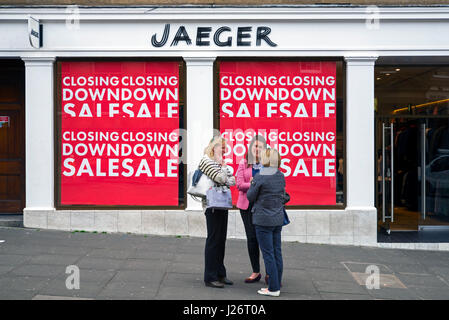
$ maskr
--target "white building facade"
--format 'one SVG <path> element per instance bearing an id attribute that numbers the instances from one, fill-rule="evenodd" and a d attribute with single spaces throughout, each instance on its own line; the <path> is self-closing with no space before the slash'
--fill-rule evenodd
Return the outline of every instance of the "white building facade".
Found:
<path id="1" fill-rule="evenodd" d="M 318 6 L 236 7 L 125 7 L 121 8 L 0 7 L 0 59 L 5 61 L 20 60 L 24 62 L 25 104 L 25 191 L 24 226 L 32 228 L 166 235 L 197 236 L 204 237 L 206 233 L 205 218 L 200 204 L 186 194 L 188 173 L 196 169 L 203 152 L 220 120 L 220 100 L 217 65 L 222 61 L 319 62 L 330 61 L 337 64 L 337 88 L 341 93 L 341 108 L 336 108 L 336 120 L 341 121 L 340 132 L 341 170 L 343 181 L 339 200 L 330 204 L 310 203 L 286 207 L 291 223 L 283 229 L 283 240 L 310 243 L 437 249 L 448 250 L 449 245 L 442 242 L 429 244 L 415 243 L 400 244 L 378 243 L 379 224 L 385 220 L 380 210 L 383 201 L 377 199 L 377 156 L 375 106 L 376 66 L 380 62 L 422 65 L 434 61 L 449 62 L 449 6 L 402 7 Z M 67 62 L 121 62 L 146 61 L 177 61 L 183 70 L 179 79 L 183 88 L 183 111 L 186 147 L 182 153 L 186 162 L 183 183 L 179 188 L 180 205 L 107 204 L 61 203 L 63 167 L 61 156 L 61 109 L 61 77 L 58 70 Z M 238 209 L 229 210 L 228 238 L 246 238 Z M 41 24 L 41 46 L 32 38 L 30 16 Z M 183 38 L 172 41 L 182 25 L 191 40 L 190 44 Z M 167 40 L 164 44 L 163 32 L 167 24 L 171 27 Z M 227 27 L 218 37 L 218 45 L 213 37 L 221 27 Z M 384 208 L 394 201 L 383 199 Z M 156 192 L 147 197 L 161 197 Z M 80 183 L 73 188 L 83 188 Z M 156 42 L 151 41 L 154 34 Z"/>

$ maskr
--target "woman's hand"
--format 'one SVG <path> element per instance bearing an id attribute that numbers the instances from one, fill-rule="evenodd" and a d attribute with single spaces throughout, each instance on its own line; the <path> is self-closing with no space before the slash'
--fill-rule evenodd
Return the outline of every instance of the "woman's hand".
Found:
<path id="1" fill-rule="evenodd" d="M 233 176 L 229 176 L 231 177 L 228 177 L 227 181 L 226 185 L 227 183 L 227 186 L 234 186 L 236 183 L 235 177 Z"/>

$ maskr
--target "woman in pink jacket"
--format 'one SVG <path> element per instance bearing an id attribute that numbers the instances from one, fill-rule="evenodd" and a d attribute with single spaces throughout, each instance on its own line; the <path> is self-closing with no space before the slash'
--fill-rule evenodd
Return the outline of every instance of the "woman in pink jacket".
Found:
<path id="1" fill-rule="evenodd" d="M 248 251 L 253 272 L 250 277 L 246 278 L 244 282 L 249 283 L 256 282 L 261 279 L 259 257 L 259 246 L 256 235 L 255 228 L 252 222 L 251 204 L 249 202 L 247 198 L 247 192 L 254 176 L 259 173 L 262 166 L 260 163 L 260 156 L 262 151 L 266 149 L 267 145 L 266 141 L 261 135 L 255 135 L 251 141 L 247 152 L 245 158 L 241 160 L 236 175 L 236 185 L 239 191 L 237 206 L 240 210 L 247 238 L 247 243 Z"/>

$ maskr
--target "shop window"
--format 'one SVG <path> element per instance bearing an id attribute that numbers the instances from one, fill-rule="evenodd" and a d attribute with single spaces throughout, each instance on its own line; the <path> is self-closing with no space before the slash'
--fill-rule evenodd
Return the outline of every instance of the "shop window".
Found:
<path id="1" fill-rule="evenodd" d="M 449 65 L 428 65 L 423 58 L 422 64 L 409 65 L 407 59 L 390 58 L 388 63 L 375 66 L 376 164 L 377 177 L 376 186 L 376 203 L 379 214 L 380 226 L 388 232 L 395 231 L 415 231 L 436 228 L 447 228 L 449 223 Z M 389 64 L 394 61 L 403 62 L 399 64 Z"/>
<path id="2" fill-rule="evenodd" d="M 288 205 L 292 208 L 320 207 L 339 208 L 344 206 L 344 165 L 343 64 L 340 60 L 242 60 L 220 59 L 216 61 L 216 100 L 215 127 L 227 141 L 226 161 L 233 167 L 235 173 L 240 162 L 247 158 L 251 141 L 255 135 L 262 136 L 269 147 L 278 149 L 282 158 L 280 168 L 286 178 L 286 189 L 292 198 Z M 238 190 L 234 187 L 233 199 L 237 200 Z"/>
<path id="3" fill-rule="evenodd" d="M 56 204 L 57 208 L 84 207 L 146 207 L 181 208 L 185 205 L 184 166 L 179 159 L 182 155 L 179 145 L 179 129 L 184 129 L 184 68 L 182 62 L 173 60 L 155 61 L 66 61 L 62 60 L 57 62 L 57 100 L 56 113 L 57 119 L 56 168 Z"/>

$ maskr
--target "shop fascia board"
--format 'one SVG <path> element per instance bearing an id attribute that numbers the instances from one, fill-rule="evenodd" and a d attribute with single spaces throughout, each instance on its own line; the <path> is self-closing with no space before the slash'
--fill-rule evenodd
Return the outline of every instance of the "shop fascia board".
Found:
<path id="1" fill-rule="evenodd" d="M 27 21 L 29 15 L 43 21 L 64 21 L 73 13 L 79 14 L 80 21 L 156 21 L 172 21 L 178 23 L 189 21 L 197 21 L 212 22 L 221 21 L 225 22 L 234 21 L 277 21 L 281 22 L 322 20 L 327 21 L 334 20 L 354 21 L 365 20 L 374 13 L 379 15 L 380 20 L 399 21 L 430 20 L 434 21 L 449 20 L 449 6 L 409 7 L 389 7 L 373 6 L 378 12 L 372 12 L 368 10 L 371 6 L 365 7 L 304 7 L 298 8 L 294 7 L 244 8 L 233 7 L 217 8 L 185 8 L 181 6 L 177 7 L 155 8 L 135 8 L 131 7 L 117 8 L 101 8 L 95 7 L 89 8 L 77 7 L 79 11 L 75 12 L 70 11 L 71 6 L 62 6 L 57 8 L 9 7 L 0 6 L 0 20 Z"/>
<path id="2" fill-rule="evenodd" d="M 60 50 L 6 50 L 0 49 L 0 58 L 7 58 L 36 57 L 48 58 L 55 57 L 66 58 L 82 58 L 86 57 L 93 58 L 97 57 L 100 58 L 108 57 L 112 58 L 117 57 L 137 57 L 141 58 L 144 54 L 151 54 L 151 57 L 177 57 L 190 57 L 191 52 L 183 51 L 169 51 L 145 50 L 140 48 L 138 49 L 120 50 L 88 49 L 72 50 L 74 49 Z M 347 50 L 337 51 L 320 50 L 314 51 L 301 51 L 297 50 L 291 51 L 278 50 L 276 51 L 250 51 L 248 52 L 235 50 L 227 52 L 201 52 L 203 57 L 211 58 L 218 57 L 259 57 L 263 58 L 272 57 L 317 57 L 321 58 L 326 57 L 343 57 L 348 56 Z M 417 51 L 415 50 L 405 49 L 402 51 L 377 51 L 374 55 L 383 56 L 390 56 L 394 57 L 403 56 L 413 56 L 417 57 L 421 56 L 425 57 L 432 56 L 449 56 L 449 47 L 439 51 L 434 49 Z M 367 54 L 373 50 L 366 50 Z"/>
<path id="3" fill-rule="evenodd" d="M 359 47 L 349 48 L 315 48 L 311 49 L 285 48 L 270 50 L 251 48 L 251 51 L 247 48 L 238 50 L 234 49 L 224 50 L 199 50 L 182 48 L 165 50 L 151 49 L 139 47 L 135 48 L 129 47 L 125 50 L 122 48 L 93 48 L 89 47 L 83 48 L 42 48 L 38 49 L 26 48 L 0 48 L 0 57 L 22 56 L 22 55 L 39 57 L 52 56 L 68 57 L 69 56 L 78 57 L 91 56 L 100 57 L 109 56 L 113 57 L 122 55 L 131 56 L 142 57 L 142 54 L 148 53 L 153 57 L 162 57 L 166 56 L 177 57 L 190 57 L 195 53 L 201 57 L 233 57 L 237 55 L 240 57 L 301 57 L 324 57 L 322 56 L 333 57 L 352 56 L 351 50 L 356 50 L 369 55 L 373 52 L 378 56 L 449 56 L 449 46 L 433 48 L 423 47 L 413 47 L 405 46 L 402 48 L 394 47 L 388 48 L 372 47 L 364 49 Z"/>

